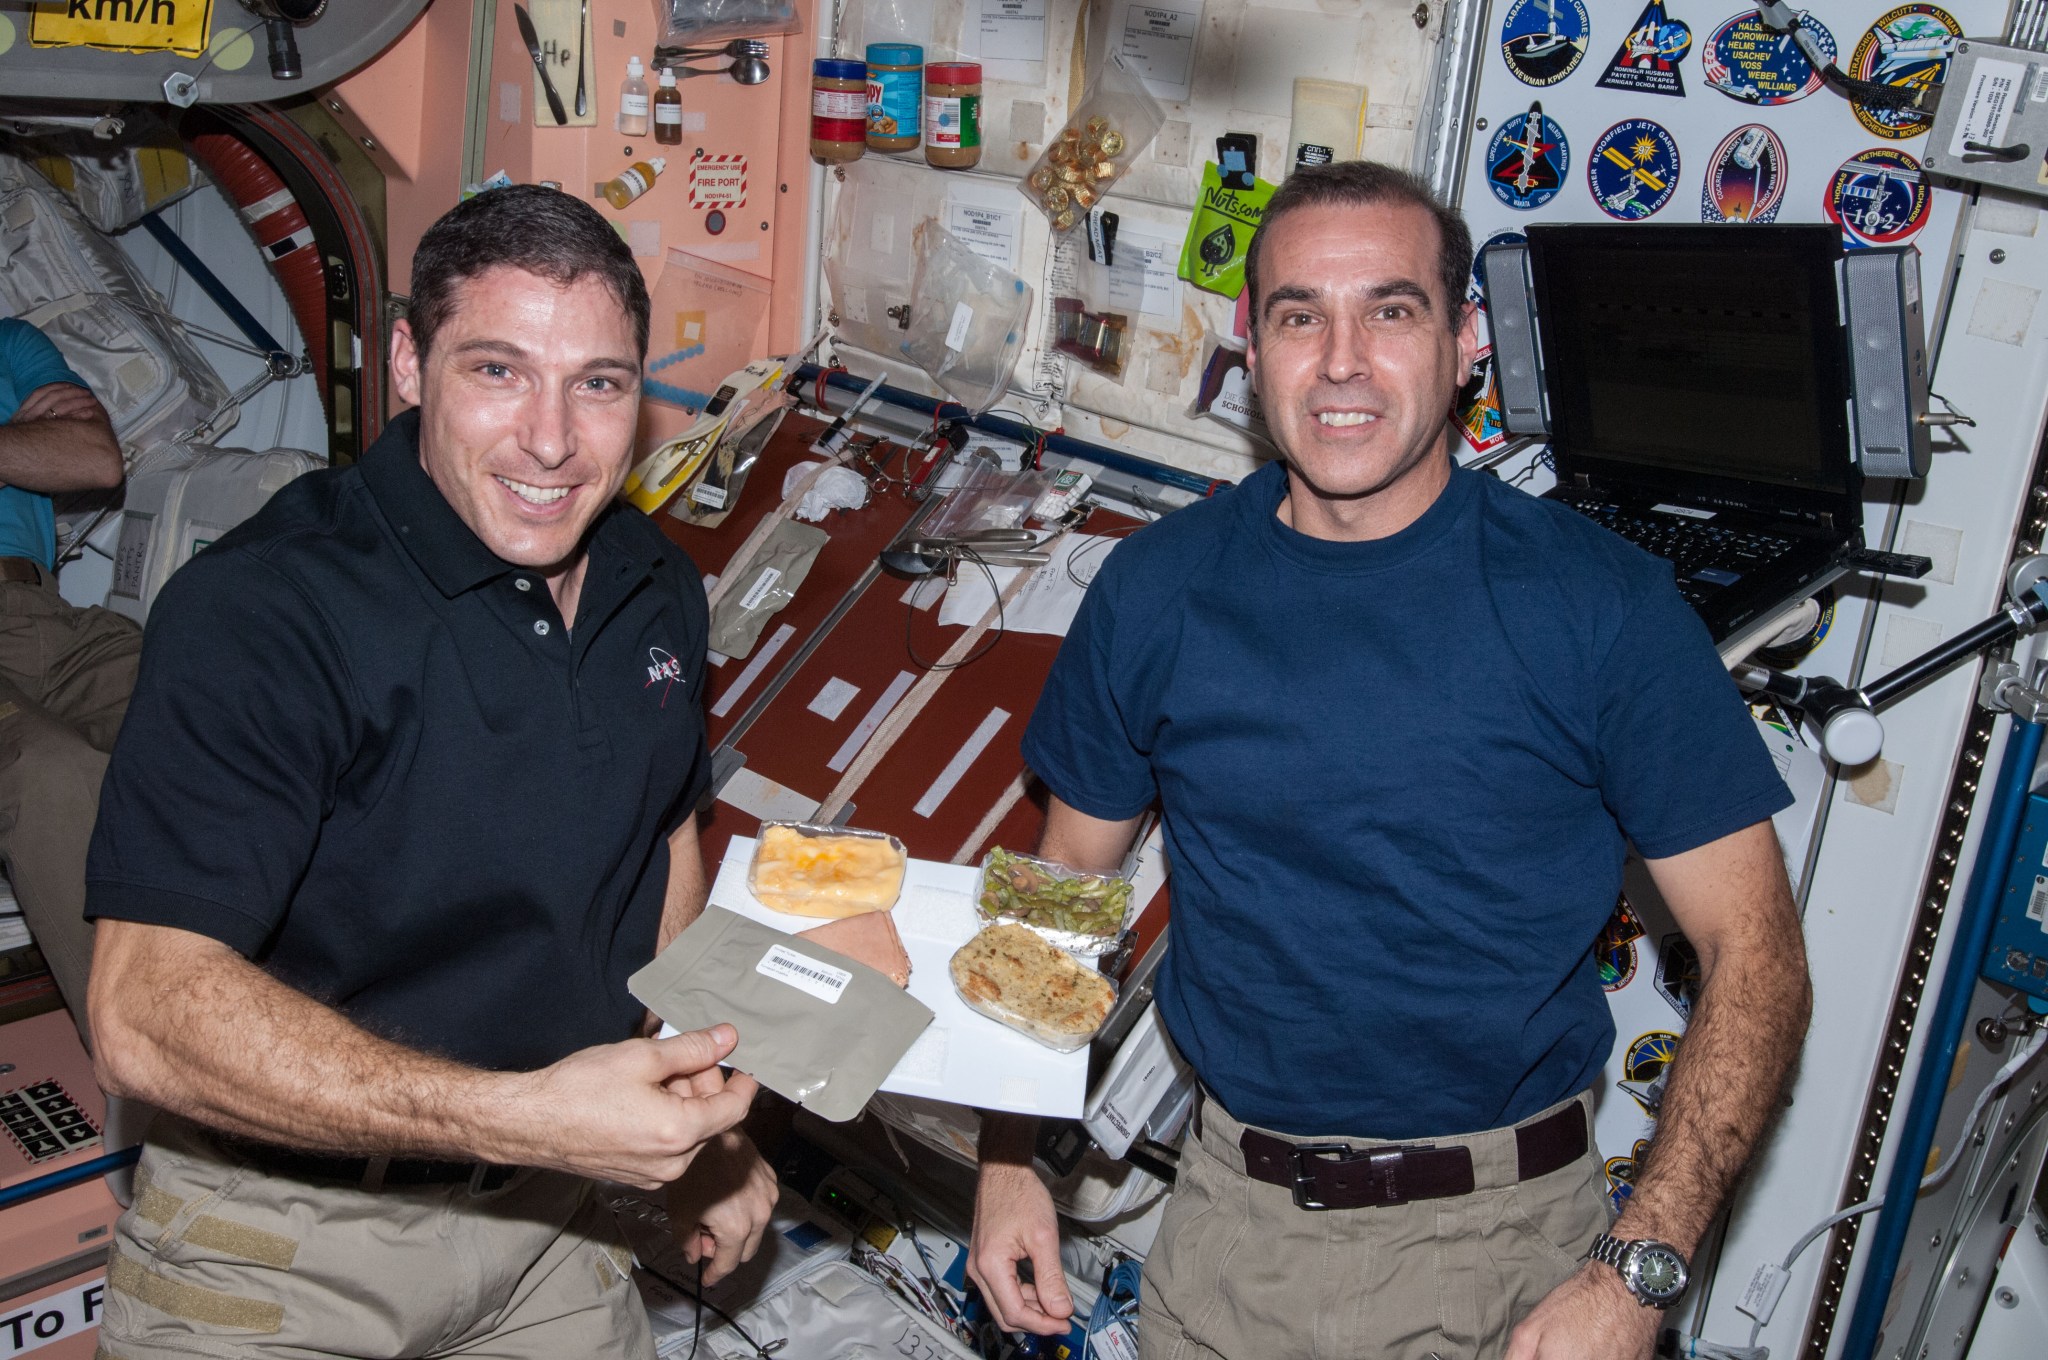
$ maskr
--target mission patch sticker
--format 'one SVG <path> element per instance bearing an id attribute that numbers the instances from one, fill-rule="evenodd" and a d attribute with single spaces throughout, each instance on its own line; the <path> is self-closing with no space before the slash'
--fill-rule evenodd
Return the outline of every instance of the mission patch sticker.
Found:
<path id="1" fill-rule="evenodd" d="M 1684 92 L 1679 63 L 1692 45 L 1690 26 L 1670 18 L 1663 0 L 1650 0 L 1621 44 L 1607 70 L 1598 82 L 1600 88 L 1683 97 Z"/>
<path id="2" fill-rule="evenodd" d="M 1624 895 L 1619 895 L 1614 910 L 1595 943 L 1594 951 L 1602 988 L 1608 992 L 1620 991 L 1634 977 L 1638 967 L 1636 942 L 1646 934 L 1645 928 Z"/>
<path id="3" fill-rule="evenodd" d="M 1830 219 L 1841 225 L 1845 246 L 1852 248 L 1901 245 L 1917 234 L 1927 221 L 1932 207 L 1931 192 L 1918 159 L 1898 148 L 1870 148 L 1847 161 L 1834 173 L 1827 192 L 1825 209 Z"/>
<path id="4" fill-rule="evenodd" d="M 1647 219 L 1665 206 L 1676 191 L 1679 171 L 1679 150 L 1671 134 L 1659 124 L 1646 119 L 1627 119 L 1609 128 L 1593 146 L 1587 160 L 1588 184 L 1594 200 L 1604 213 L 1625 222 Z"/>
<path id="5" fill-rule="evenodd" d="M 1529 85 L 1548 86 L 1563 80 L 1581 63 L 1588 45 L 1590 18 L 1584 0 L 1513 0 L 1502 23 L 1501 48 L 1504 62 L 1512 74 Z"/>
<path id="6" fill-rule="evenodd" d="M 1488 454 L 1506 442 L 1499 383 L 1491 345 L 1480 350 L 1474 374 L 1459 391 L 1455 406 L 1460 433 L 1466 444 L 1476 454 Z"/>
<path id="7" fill-rule="evenodd" d="M 1522 211 L 1533 210 L 1550 201 L 1559 192 L 1569 168 L 1569 147 L 1560 125 L 1543 113 L 1540 102 L 1532 102 L 1527 113 L 1508 117 L 1494 134 L 1487 155 L 1489 185 L 1496 198 L 1508 207 Z"/>
<path id="8" fill-rule="evenodd" d="M 1632 1194 L 1635 1181 L 1646 1157 L 1649 1143 L 1647 1139 L 1636 1139 L 1629 1155 L 1605 1158 L 1604 1167 L 1610 1204 L 1617 1215 L 1623 1208 Z"/>
<path id="9" fill-rule="evenodd" d="M 1948 12 L 1932 4 L 1917 3 L 1899 6 L 1882 15 L 1856 44 L 1849 73 L 1858 80 L 1916 90 L 1944 82 L 1962 27 Z M 1851 102 L 1856 118 L 1871 134 L 1897 140 L 1923 135 L 1932 122 L 1907 111 Z"/>
<path id="10" fill-rule="evenodd" d="M 1668 1002 L 1684 1021 L 1689 1022 L 1702 982 L 1701 965 L 1697 950 L 1681 932 L 1674 932 L 1665 936 L 1660 943 L 1657 968 L 1654 983 L 1656 991 Z"/>
<path id="11" fill-rule="evenodd" d="M 1641 1035 L 1630 1043 L 1624 1056 L 1624 1078 L 1616 1084 L 1635 1100 L 1650 1117 L 1656 1118 L 1660 1111 L 1670 1063 L 1678 1051 L 1681 1036 L 1671 1031 L 1652 1031 Z"/>
<path id="12" fill-rule="evenodd" d="M 1824 87 L 1822 77 L 1788 31 L 1781 33 L 1767 28 L 1753 9 L 1724 22 L 1704 45 L 1701 55 L 1702 69 L 1707 85 L 1736 100 L 1763 106 L 1785 104 L 1801 99 Z M 1829 64 L 1836 59 L 1838 48 L 1833 34 L 1807 11 L 1794 11 L 1800 28 L 1810 37 Z"/>
<path id="13" fill-rule="evenodd" d="M 1702 184 L 1701 220 L 1705 222 L 1769 223 L 1775 219 L 1783 202 L 1788 177 L 1786 151 L 1777 134 L 1761 124 L 1750 124 L 1733 130 L 1714 150 Z"/>

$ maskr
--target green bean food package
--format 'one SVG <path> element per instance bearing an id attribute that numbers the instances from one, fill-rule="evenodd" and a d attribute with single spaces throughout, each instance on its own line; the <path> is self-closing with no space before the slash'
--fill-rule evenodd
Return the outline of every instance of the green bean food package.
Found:
<path id="1" fill-rule="evenodd" d="M 1251 241 L 1276 186 L 1254 177 L 1251 189 L 1234 189 L 1224 184 L 1219 166 L 1212 162 L 1204 166 L 1201 195 L 1185 239 L 1178 272 L 1180 278 L 1206 290 L 1236 299 L 1245 287 L 1243 263 Z"/>

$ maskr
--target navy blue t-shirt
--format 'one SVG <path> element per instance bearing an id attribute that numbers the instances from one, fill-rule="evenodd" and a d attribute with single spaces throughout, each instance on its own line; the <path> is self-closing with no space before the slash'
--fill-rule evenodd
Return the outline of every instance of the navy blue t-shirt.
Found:
<path id="1" fill-rule="evenodd" d="M 1173 892 L 1172 944 L 1157 987 L 1162 1016 L 1182 1053 L 1234 1117 L 1287 1133 L 1407 1139 L 1493 1128 L 1524 1118 L 1592 1083 L 1615 1037 L 1591 948 L 1619 892 L 1626 839 L 1651 859 L 1678 854 L 1769 817 L 1792 801 L 1701 623 L 1676 593 L 1667 565 L 1566 509 L 1463 470 L 1417 522 L 1387 539 L 1341 543 L 1304 536 L 1275 518 L 1287 482 L 1279 463 L 1134 535 L 1106 560 L 1062 649 L 1023 742 L 1026 759 L 1057 796 L 1083 813 L 1114 821 L 1162 805 Z"/>

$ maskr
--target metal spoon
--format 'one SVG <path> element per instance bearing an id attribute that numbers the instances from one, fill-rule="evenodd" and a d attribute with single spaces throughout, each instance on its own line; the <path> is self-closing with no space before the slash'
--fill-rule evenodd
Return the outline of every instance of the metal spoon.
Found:
<path id="1" fill-rule="evenodd" d="M 758 39 L 736 38 L 725 44 L 713 46 L 680 46 L 658 47 L 655 52 L 655 64 L 657 68 L 682 61 L 724 57 L 738 58 L 749 55 L 766 55 L 769 50 L 766 43 Z"/>
<path id="2" fill-rule="evenodd" d="M 756 56 L 748 56 L 737 59 L 727 66 L 707 68 L 673 66 L 665 69 L 673 71 L 679 81 L 699 76 L 730 74 L 738 84 L 751 86 L 765 82 L 771 73 L 766 59 Z"/>

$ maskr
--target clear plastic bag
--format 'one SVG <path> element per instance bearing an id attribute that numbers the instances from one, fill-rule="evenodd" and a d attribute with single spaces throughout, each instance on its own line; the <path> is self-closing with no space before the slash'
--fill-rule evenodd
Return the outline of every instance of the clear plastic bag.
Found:
<path id="1" fill-rule="evenodd" d="M 977 415 L 991 408 L 1006 390 L 1023 345 L 1032 302 L 1032 289 L 1024 281 L 977 255 L 937 223 L 926 223 L 917 234 L 920 262 L 912 298 L 908 332 L 900 351 L 926 372 L 948 395 Z"/>
<path id="2" fill-rule="evenodd" d="M 938 219 L 944 200 L 929 170 L 881 157 L 868 157 L 844 167 L 845 179 L 835 206 L 833 234 L 827 244 L 824 267 L 839 339 L 880 355 L 898 355 L 908 320 L 916 263 L 911 245 L 922 224 Z"/>
<path id="3" fill-rule="evenodd" d="M 984 929 L 952 956 L 948 973 L 963 1004 L 1059 1052 L 1074 1052 L 1089 1043 L 1105 1023 L 1117 997 L 1114 983 L 1020 924 L 1002 923 Z"/>
<path id="4" fill-rule="evenodd" d="M 976 912 L 984 924 L 1010 922 L 1025 925 L 1054 946 L 1081 957 L 1098 957 L 1112 950 L 1138 914 L 1131 882 L 1119 876 L 1083 873 L 1053 861 L 995 848 L 984 857 L 975 889 Z"/>
<path id="5" fill-rule="evenodd" d="M 1051 139 L 1020 185 L 1024 193 L 1044 212 L 1055 231 L 1064 233 L 1079 224 L 1150 145 L 1165 121 L 1165 111 L 1116 52 L 1111 52 L 1062 128 Z"/>
<path id="6" fill-rule="evenodd" d="M 802 31 L 802 15 L 794 0 L 655 0 L 656 48 L 720 43 L 735 37 L 787 34 Z"/>

